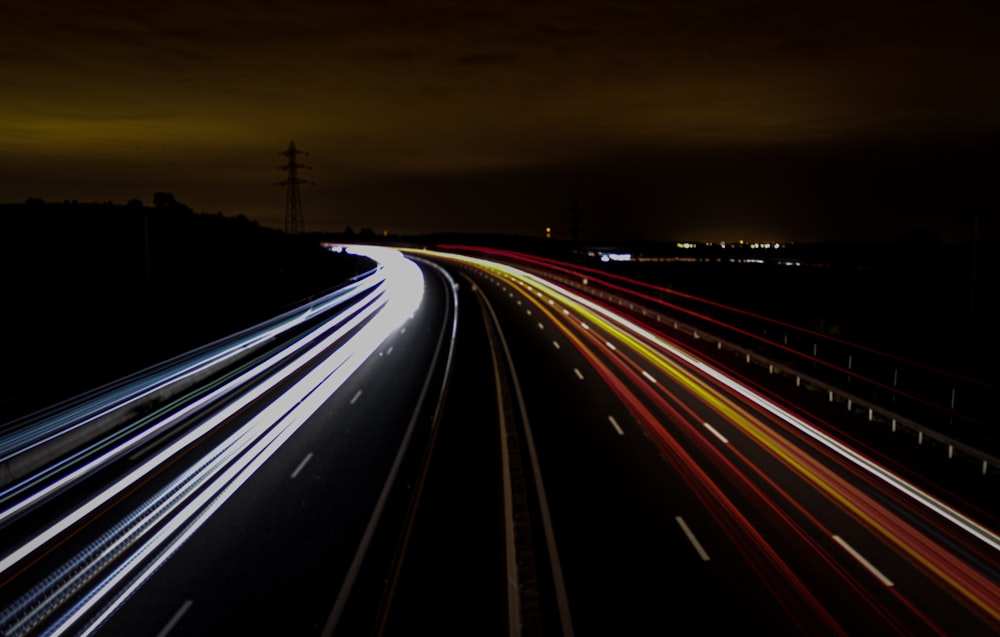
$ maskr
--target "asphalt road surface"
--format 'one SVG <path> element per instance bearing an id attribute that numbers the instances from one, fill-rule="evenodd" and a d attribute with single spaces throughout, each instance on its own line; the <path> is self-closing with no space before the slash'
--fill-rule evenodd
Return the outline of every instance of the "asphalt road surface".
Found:
<path id="1" fill-rule="evenodd" d="M 776 404 L 649 325 L 641 325 L 606 306 L 508 265 L 450 254 L 420 251 L 407 260 L 383 253 L 385 282 L 324 329 L 337 333 L 277 379 L 273 372 L 185 417 L 185 427 L 108 465 L 2 527 L 10 539 L 0 565 L 0 625 L 10 634 L 199 635 L 353 635 L 358 634 L 603 635 L 748 633 L 775 635 L 990 635 L 1000 633 L 1000 538 L 987 519 L 929 493 L 814 426 L 791 405 Z M 181 444 L 205 423 L 219 421 L 195 442 Z M 148 463 L 153 468 L 124 487 L 121 481 Z"/>

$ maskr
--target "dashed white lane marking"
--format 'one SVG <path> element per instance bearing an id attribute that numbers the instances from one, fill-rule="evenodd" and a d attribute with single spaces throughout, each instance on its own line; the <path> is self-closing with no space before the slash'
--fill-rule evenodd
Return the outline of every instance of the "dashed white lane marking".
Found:
<path id="1" fill-rule="evenodd" d="M 606 342 L 606 346 L 613 351 L 617 350 L 616 349 L 616 348 L 611 342 L 607 341 Z"/>
<path id="2" fill-rule="evenodd" d="M 675 516 L 675 519 L 703 561 L 711 561 L 709 556 L 687 525 L 681 516 Z"/>
<path id="3" fill-rule="evenodd" d="M 831 537 L 839 544 L 853 557 L 886 586 L 891 587 L 895 586 L 892 582 L 873 565 L 844 540 L 837 535 Z"/>
<path id="4" fill-rule="evenodd" d="M 303 459 L 292 473 L 290 477 L 294 480 L 297 476 L 311 459 L 313 456 L 313 452 L 309 452 Z"/>
<path id="5" fill-rule="evenodd" d="M 584 377 L 582 373 L 578 368 L 574 368 L 574 372 L 577 377 L 582 381 Z"/>
<path id="6" fill-rule="evenodd" d="M 362 390 L 358 390 L 356 393 L 349 402 L 349 404 L 353 405 L 358 399 L 361 395 L 362 394 Z"/>
<path id="7" fill-rule="evenodd" d="M 727 445 L 729 441 L 718 431 L 708 423 L 704 421 L 703 426 L 706 428 L 719 439 L 723 443 Z"/>
<path id="8" fill-rule="evenodd" d="M 392 352 L 394 348 L 394 346 L 390 346 L 386 352 L 386 355 L 391 355 Z"/>
<path id="9" fill-rule="evenodd" d="M 531 316 L 531 311 L 529 308 L 527 311 L 526 309 L 526 314 L 529 316 Z"/>
<path id="10" fill-rule="evenodd" d="M 613 416 L 609 415 L 608 418 L 609 421 L 619 435 L 624 435 L 624 432 Z"/>
<path id="11" fill-rule="evenodd" d="M 174 614 L 165 626 L 157 633 L 157 637 L 166 637 L 174 628 L 193 604 L 193 600 L 186 600 Z"/>
<path id="12" fill-rule="evenodd" d="M 539 329 L 544 329 L 544 327 L 543 323 L 539 322 L 538 321 L 538 325 Z"/>
<path id="13" fill-rule="evenodd" d="M 655 378 L 646 371 L 644 369 L 642 372 L 643 376 L 647 378 L 650 382 L 655 383 L 657 382 Z"/>
<path id="14" fill-rule="evenodd" d="M 556 341 L 552 341 L 553 346 L 557 349 L 560 349 L 560 346 L 558 342 Z"/>

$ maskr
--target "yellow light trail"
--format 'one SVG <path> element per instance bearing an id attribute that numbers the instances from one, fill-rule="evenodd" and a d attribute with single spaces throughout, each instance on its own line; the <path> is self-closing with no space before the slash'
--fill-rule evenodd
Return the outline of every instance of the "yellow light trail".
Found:
<path id="1" fill-rule="evenodd" d="M 830 440 L 820 432 L 731 379 L 720 381 L 723 374 L 618 314 L 546 280 L 507 265 L 469 257 L 436 253 L 437 257 L 450 259 L 517 283 L 526 290 L 524 296 L 556 326 L 636 415 L 663 430 L 663 425 L 635 399 L 626 400 L 624 395 L 632 395 L 614 372 L 601 361 L 591 346 L 600 347 L 602 339 L 593 332 L 601 331 L 636 358 L 678 384 L 812 487 L 816 492 L 871 530 L 882 542 L 946 586 L 994 622 L 1000 624 L 1000 588 L 994 581 L 855 485 L 795 443 L 787 435 L 830 460 L 837 460 L 837 454 L 851 462 L 838 461 L 841 471 L 854 466 L 853 475 L 885 493 L 888 488 L 915 499 L 994 548 L 1000 547 L 1000 540 L 994 532 L 961 515 L 896 476 L 889 476 L 884 468 L 872 469 L 874 463 Z M 736 468 L 691 428 L 689 435 L 718 464 Z M 679 401 L 661 383 L 639 383 L 640 388 Z M 737 451 L 745 466 L 773 485 L 767 476 Z M 573 323 L 550 304 L 553 300 L 572 311 Z M 691 411 L 686 418 L 681 416 L 676 424 L 690 426 L 699 420 Z M 767 422 L 743 405 L 752 405 L 770 417 Z M 792 505 L 814 520 L 803 507 L 781 491 Z M 996 565 L 996 555 L 983 554 L 986 560 Z M 621 350 L 607 354 L 629 360 Z M 690 468 L 695 462 L 686 456 L 682 463 Z"/>

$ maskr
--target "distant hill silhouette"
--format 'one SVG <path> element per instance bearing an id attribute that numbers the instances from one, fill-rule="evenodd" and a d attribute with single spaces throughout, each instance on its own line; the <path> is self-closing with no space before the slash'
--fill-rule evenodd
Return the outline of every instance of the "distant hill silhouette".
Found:
<path id="1" fill-rule="evenodd" d="M 333 287 L 373 265 L 365 258 L 328 252 L 316 240 L 264 228 L 246 218 L 196 213 L 167 193 L 155 193 L 156 207 L 147 207 L 135 200 L 121 206 L 109 203 L 45 203 L 36 199 L 13 205 L 0 205 L 3 229 L 0 235 L 0 270 L 2 277 L 4 358 L 0 378 L 0 423 L 251 325 Z"/>

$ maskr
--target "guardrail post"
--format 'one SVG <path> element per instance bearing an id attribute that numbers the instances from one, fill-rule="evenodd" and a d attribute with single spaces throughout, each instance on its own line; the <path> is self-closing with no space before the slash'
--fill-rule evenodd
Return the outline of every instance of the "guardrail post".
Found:
<path id="1" fill-rule="evenodd" d="M 921 426 L 904 418 L 902 425 L 904 430 L 915 430 L 917 434 L 918 444 L 922 445 L 926 433 L 948 447 L 948 458 L 953 460 L 956 446 L 960 447 L 963 453 L 982 462 L 982 475 L 988 475 L 990 463 L 998 464 L 996 458 L 939 433 L 933 429 L 924 430 Z M 681 329 L 679 321 L 654 311 L 648 311 L 640 305 L 643 316 L 655 316 L 657 321 L 667 324 L 672 323 L 676 331 Z M 899 377 L 900 367 L 893 367 L 891 401 L 896 404 L 899 385 Z M 827 389 L 830 404 L 835 403 L 835 393 L 839 391 L 826 383 L 810 377 L 816 384 L 817 389 Z M 794 375 L 796 387 L 802 387 L 802 377 L 797 370 L 778 365 L 778 373 Z M 953 423 L 955 418 L 954 411 L 957 401 L 957 384 L 950 387 L 950 419 Z M 620 306 L 626 303 L 634 310 L 637 305 L 612 295 L 594 292 L 596 296 L 603 296 L 613 303 L 617 301 Z M 897 418 L 892 416 L 893 411 L 883 412 L 881 417 L 890 417 L 892 433 L 896 433 L 901 424 Z M 698 330 L 686 325 L 694 339 L 702 339 L 710 343 L 713 336 L 701 334 Z M 853 374 L 853 354 L 847 354 L 847 381 L 851 382 Z M 743 350 L 747 364 L 755 363 L 763 365 L 766 359 L 752 359 L 753 352 Z M 868 409 L 868 422 L 874 422 L 874 407 L 861 404 L 859 412 Z M 846 394 L 840 397 L 847 402 L 847 410 L 853 414 L 855 401 Z M 813 358 L 818 360 L 818 341 L 812 344 Z M 776 365 L 769 360 L 767 364 L 769 374 L 774 374 Z M 723 339 L 715 339 L 717 350 L 725 349 Z M 783 336 L 783 342 L 787 345 L 789 341 L 787 332 Z M 744 348 L 735 345 L 736 352 Z M 812 367 L 818 366 L 814 359 Z"/>

